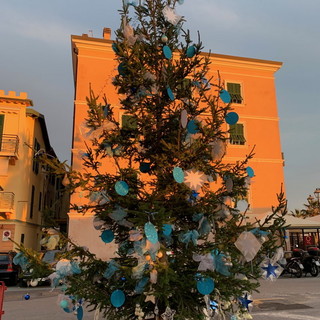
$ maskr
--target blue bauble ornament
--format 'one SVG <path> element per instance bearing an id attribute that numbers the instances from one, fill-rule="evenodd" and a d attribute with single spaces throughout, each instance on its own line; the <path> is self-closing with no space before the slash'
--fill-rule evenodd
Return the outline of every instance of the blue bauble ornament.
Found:
<path id="1" fill-rule="evenodd" d="M 61 304 L 59 304 L 62 309 L 66 309 L 68 307 L 69 303 L 68 301 L 64 299 L 65 300 L 61 300 L 60 303 Z"/>
<path id="2" fill-rule="evenodd" d="M 84 313 L 83 311 L 83 307 L 81 306 L 76 310 L 77 314 L 76 312 L 77 316 L 77 320 L 82 320 L 83 318 Z"/>
<path id="3" fill-rule="evenodd" d="M 212 278 L 206 277 L 202 277 L 201 279 L 197 281 L 197 288 L 200 293 L 204 295 L 208 295 L 209 294 L 213 291 L 215 286 L 214 281 Z"/>
<path id="4" fill-rule="evenodd" d="M 121 307 L 124 304 L 125 300 L 125 295 L 123 291 L 121 290 L 116 290 L 112 292 L 110 299 L 113 306 L 117 308 Z"/>
<path id="5" fill-rule="evenodd" d="M 175 96 L 173 92 L 170 87 L 167 87 L 167 94 L 171 101 L 174 101 L 175 100 Z"/>
<path id="6" fill-rule="evenodd" d="M 24 297 L 25 300 L 29 300 L 30 299 L 30 295 L 29 294 L 25 294 Z"/>
<path id="7" fill-rule="evenodd" d="M 163 48 L 163 53 L 164 55 L 167 59 L 171 59 L 172 57 L 172 52 L 169 46 L 165 45 Z"/>
<path id="8" fill-rule="evenodd" d="M 183 169 L 179 167 L 175 167 L 173 170 L 173 176 L 176 182 L 181 183 L 185 182 L 184 181 L 184 173 Z"/>
<path id="9" fill-rule="evenodd" d="M 149 222 L 145 224 L 144 229 L 146 237 L 151 243 L 156 244 L 158 241 L 158 235 L 156 227 L 150 222 Z"/>
<path id="10" fill-rule="evenodd" d="M 225 119 L 226 121 L 229 125 L 233 125 L 237 123 L 239 119 L 239 115 L 238 114 L 234 112 L 231 112 L 227 114 L 226 115 Z"/>
<path id="11" fill-rule="evenodd" d="M 150 163 L 148 162 L 141 162 L 140 164 L 140 168 L 139 168 L 142 173 L 148 173 L 150 170 Z"/>
<path id="12" fill-rule="evenodd" d="M 195 134 L 199 132 L 199 123 L 198 121 L 193 119 L 194 120 L 190 120 L 187 125 L 187 131 L 191 134 Z"/>
<path id="13" fill-rule="evenodd" d="M 117 182 L 116 182 L 115 186 L 115 190 L 119 195 L 123 196 L 127 195 L 129 191 L 129 187 L 127 183 L 124 181 L 119 181 Z"/>
<path id="14" fill-rule="evenodd" d="M 190 58 L 194 57 L 194 56 L 196 53 L 196 48 L 195 46 L 191 46 L 187 49 L 186 54 L 188 58 Z"/>
<path id="15" fill-rule="evenodd" d="M 253 169 L 251 167 L 247 167 L 246 170 L 247 173 L 249 177 L 252 177 L 250 178 L 254 177 L 255 174 Z"/>
<path id="16" fill-rule="evenodd" d="M 231 102 L 231 97 L 228 91 L 227 91 L 223 89 L 223 90 L 220 91 L 220 97 L 223 102 L 228 104 L 229 103 Z"/>
<path id="17" fill-rule="evenodd" d="M 118 71 L 121 76 L 125 76 L 127 71 L 127 68 L 125 64 L 124 63 L 120 63 L 118 67 Z"/>
<path id="18" fill-rule="evenodd" d="M 112 46 L 113 51 L 117 54 L 119 53 L 118 45 L 115 43 L 113 43 Z"/>
<path id="19" fill-rule="evenodd" d="M 113 241 L 114 237 L 114 232 L 113 234 L 112 230 L 104 230 L 101 235 L 101 238 L 103 242 L 107 243 L 111 243 Z"/>
<path id="20" fill-rule="evenodd" d="M 172 227 L 172 225 L 168 224 L 164 224 L 162 230 L 163 230 L 163 234 L 166 236 L 170 236 L 173 230 Z"/>

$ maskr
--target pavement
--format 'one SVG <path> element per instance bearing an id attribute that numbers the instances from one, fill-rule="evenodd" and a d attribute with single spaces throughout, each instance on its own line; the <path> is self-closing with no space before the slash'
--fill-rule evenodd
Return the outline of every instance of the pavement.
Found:
<path id="1" fill-rule="evenodd" d="M 25 295 L 29 293 L 32 298 L 32 299 L 36 299 L 40 298 L 57 296 L 62 292 L 58 289 L 54 289 L 53 291 L 50 287 L 31 287 L 27 288 L 21 287 L 12 287 L 8 286 L 6 292 L 5 290 L 5 294 L 4 301 L 7 302 L 12 301 L 16 301 L 24 299 Z"/>
<path id="2" fill-rule="evenodd" d="M 275 281 L 269 281 L 263 280 L 260 282 L 261 286 L 259 290 L 260 292 L 253 295 L 254 304 L 251 313 L 254 320 L 320 320 L 320 277 L 306 277 L 298 278 L 282 277 Z"/>
<path id="3" fill-rule="evenodd" d="M 254 320 L 320 320 L 320 277 L 303 277 L 299 279 L 286 277 L 282 277 L 275 281 L 269 281 L 261 280 L 260 292 L 252 294 L 253 306 L 251 313 Z M 63 320 L 76 319 L 76 315 L 65 313 L 58 305 L 58 295 L 62 292 L 58 289 L 53 290 L 49 287 L 22 288 L 14 287 L 9 287 L 5 293 L 4 306 L 5 314 L 2 319 L 5 320 L 55 320 L 59 319 Z M 85 311 L 84 320 L 93 320 L 94 316 L 93 312 Z M 28 292 L 30 299 L 25 301 L 24 297 Z"/>
<path id="4" fill-rule="evenodd" d="M 63 311 L 59 305 L 59 294 L 61 294 L 61 290 L 57 289 L 52 290 L 50 287 L 46 287 L 32 287 L 26 288 L 12 287 L 8 287 L 5 293 L 4 303 L 3 308 L 5 312 L 1 319 L 2 320 L 77 320 L 75 313 L 67 313 Z M 94 316 L 94 312 L 89 312 L 85 309 L 83 320 L 93 320 Z M 24 298 L 27 293 L 31 297 L 27 300 Z"/>

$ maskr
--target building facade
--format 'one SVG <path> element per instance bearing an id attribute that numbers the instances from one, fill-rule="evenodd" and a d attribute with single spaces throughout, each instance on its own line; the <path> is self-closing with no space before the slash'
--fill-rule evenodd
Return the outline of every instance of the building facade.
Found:
<path id="1" fill-rule="evenodd" d="M 15 246 L 9 238 L 19 244 L 24 244 L 27 248 L 40 249 L 42 218 L 42 212 L 47 207 L 54 207 L 56 201 L 59 197 L 57 192 L 59 180 L 36 160 L 39 153 L 44 152 L 52 157 L 56 156 L 50 144 L 44 116 L 32 108 L 33 102 L 28 98 L 26 93 L 17 94 L 13 91 L 5 92 L 0 89 L 0 213 L 0 251 L 14 250 Z M 65 214 L 64 219 L 66 224 L 67 218 Z"/>
<path id="2" fill-rule="evenodd" d="M 232 106 L 239 115 L 240 119 L 238 123 L 227 130 L 231 129 L 225 161 L 231 163 L 243 159 L 254 149 L 255 157 L 248 163 L 254 170 L 255 176 L 252 180 L 248 198 L 250 205 L 249 215 L 254 218 L 262 219 L 270 213 L 272 205 L 277 205 L 277 195 L 284 186 L 284 161 L 281 149 L 279 126 L 279 120 L 276 99 L 275 74 L 282 66 L 281 62 L 263 60 L 215 54 L 211 54 L 211 65 L 208 78 L 217 79 L 219 73 L 225 87 L 232 95 Z M 81 127 L 87 115 L 86 98 L 89 94 L 91 88 L 95 94 L 101 96 L 105 94 L 114 109 L 120 123 L 122 123 L 122 114 L 119 108 L 119 99 L 115 89 L 112 84 L 112 79 L 118 72 L 114 53 L 112 49 L 111 30 L 105 27 L 102 39 L 90 37 L 85 34 L 81 36 L 71 36 L 75 92 L 74 111 L 74 124 L 72 154 L 72 163 L 73 169 L 83 171 L 81 152 L 85 147 L 85 139 L 81 133 Z M 106 256 L 106 248 L 101 246 L 100 233 L 92 227 L 93 214 L 82 215 L 72 210 L 69 214 L 70 221 L 69 236 L 77 242 L 85 245 L 102 257 Z M 71 203 L 82 204 L 85 198 L 76 193 L 71 196 Z"/>

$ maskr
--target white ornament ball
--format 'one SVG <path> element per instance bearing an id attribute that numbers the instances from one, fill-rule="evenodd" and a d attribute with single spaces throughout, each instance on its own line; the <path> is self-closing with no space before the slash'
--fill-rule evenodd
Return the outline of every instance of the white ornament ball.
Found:
<path id="1" fill-rule="evenodd" d="M 164 43 L 168 42 L 168 38 L 164 33 L 161 38 L 161 41 Z"/>

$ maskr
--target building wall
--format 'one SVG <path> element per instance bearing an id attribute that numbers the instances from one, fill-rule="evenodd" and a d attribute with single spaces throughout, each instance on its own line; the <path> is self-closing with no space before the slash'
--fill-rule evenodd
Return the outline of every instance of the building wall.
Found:
<path id="1" fill-rule="evenodd" d="M 219 70 L 221 78 L 226 82 L 240 83 L 242 88 L 243 104 L 233 104 L 234 111 L 238 113 L 240 118 L 238 122 L 244 124 L 244 135 L 246 139 L 245 145 L 233 145 L 229 144 L 225 161 L 230 162 L 242 159 L 254 148 L 254 157 L 249 161 L 249 165 L 255 170 L 255 176 L 252 180 L 249 197 L 251 208 L 250 213 L 261 218 L 271 211 L 271 206 L 277 204 L 277 195 L 281 190 L 282 186 L 284 192 L 284 163 L 281 146 L 279 123 L 279 119 L 276 99 L 275 76 L 275 72 L 281 67 L 281 63 L 254 59 L 219 55 L 212 58 L 211 70 L 213 70 L 213 75 L 217 76 L 216 70 Z"/>
<path id="2" fill-rule="evenodd" d="M 241 84 L 243 104 L 234 104 L 233 107 L 240 117 L 239 123 L 244 124 L 244 132 L 246 141 L 245 145 L 228 145 L 227 153 L 224 161 L 233 162 L 243 159 L 254 148 L 255 157 L 248 164 L 254 169 L 256 175 L 252 180 L 249 197 L 251 208 L 249 213 L 254 217 L 262 218 L 270 211 L 272 206 L 278 204 L 276 195 L 284 184 L 283 159 L 281 149 L 278 114 L 276 101 L 275 78 L 275 72 L 281 67 L 282 63 L 278 62 L 214 54 L 210 57 L 212 63 L 208 78 L 218 79 L 218 70 L 223 83 L 232 82 Z M 89 94 L 90 87 L 96 95 L 106 94 L 109 102 L 115 109 L 119 104 L 118 96 L 112 84 L 112 79 L 118 72 L 114 54 L 111 47 L 110 32 L 105 29 L 104 39 L 91 38 L 86 35 L 72 37 L 73 60 L 75 87 L 73 143 L 72 156 L 72 165 L 75 170 L 83 170 L 81 152 L 85 150 L 84 142 L 85 138 L 81 133 L 81 128 L 87 113 L 86 98 Z M 84 216 L 72 210 L 69 214 L 70 221 L 69 230 L 69 236 L 78 243 L 85 245 L 102 257 L 106 257 L 109 250 L 115 250 L 113 245 L 107 246 L 103 245 L 92 225 L 92 214 L 88 213 Z M 71 198 L 71 202 L 80 205 L 86 200 L 76 192 Z M 113 170 L 109 166 L 107 170 Z"/>
<path id="3" fill-rule="evenodd" d="M 39 242 L 41 238 L 41 226 L 42 220 L 40 211 L 43 209 L 44 195 L 48 187 L 48 180 L 47 173 L 42 170 L 42 166 L 38 164 L 38 173 L 36 174 L 34 168 L 34 158 L 35 138 L 39 144 L 38 148 L 47 151 L 49 143 L 40 120 L 44 117 L 34 110 L 29 108 L 32 104 L 32 101 L 28 99 L 26 93 L 17 94 L 12 91 L 7 94 L 2 90 L 0 90 L 0 113 L 5 115 L 3 135 L 2 140 L 9 134 L 17 136 L 19 140 L 17 153 L 6 153 L 0 150 L 0 185 L 3 189 L 0 193 L 0 198 L 6 193 L 12 193 L 14 197 L 13 207 L 9 209 L 7 204 L 0 206 L 0 251 L 5 251 L 14 249 L 14 243 L 3 238 L 1 230 L 10 230 L 12 239 L 19 244 L 23 242 L 25 246 L 35 249 L 40 249 Z M 32 199 L 32 190 L 34 187 L 33 204 L 31 209 Z"/>

